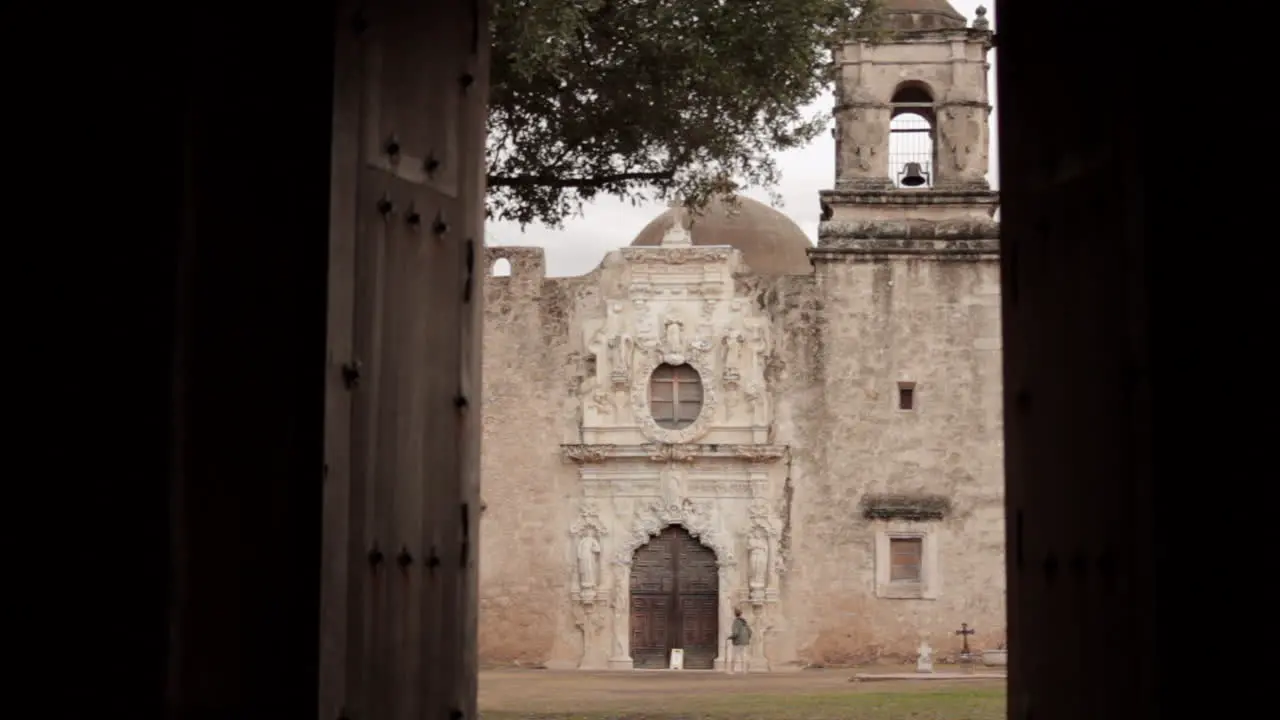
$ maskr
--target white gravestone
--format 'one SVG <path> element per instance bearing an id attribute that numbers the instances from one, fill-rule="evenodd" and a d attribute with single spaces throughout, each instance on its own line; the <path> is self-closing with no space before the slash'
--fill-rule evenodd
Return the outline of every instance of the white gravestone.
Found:
<path id="1" fill-rule="evenodd" d="M 933 673 L 932 649 L 927 642 L 922 641 L 918 649 L 918 655 L 916 671 L 920 673 Z"/>

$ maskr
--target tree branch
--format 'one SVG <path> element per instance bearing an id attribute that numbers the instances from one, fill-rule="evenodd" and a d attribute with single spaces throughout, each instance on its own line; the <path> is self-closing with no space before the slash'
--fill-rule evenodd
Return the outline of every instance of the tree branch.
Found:
<path id="1" fill-rule="evenodd" d="M 573 188 L 600 187 L 621 182 L 647 182 L 668 181 L 674 178 L 675 170 L 656 172 L 637 172 L 613 174 L 582 178 L 564 177 L 548 174 L 526 175 L 488 175 L 488 187 L 525 187 L 540 186 L 558 188 Z"/>

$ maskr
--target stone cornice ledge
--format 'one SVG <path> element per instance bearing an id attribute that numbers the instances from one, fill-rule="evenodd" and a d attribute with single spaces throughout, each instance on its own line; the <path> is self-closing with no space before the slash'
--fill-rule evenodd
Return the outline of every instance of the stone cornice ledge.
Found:
<path id="1" fill-rule="evenodd" d="M 969 40 L 991 42 L 994 35 L 993 31 L 985 28 L 963 27 L 954 28 L 887 28 L 888 37 L 882 38 L 868 34 L 855 35 L 851 43 L 846 44 L 861 44 L 875 45 L 891 41 L 896 43 L 929 42 L 946 41 L 959 38 L 963 38 Z"/>
<path id="2" fill-rule="evenodd" d="M 736 250 L 731 246 L 724 246 L 683 246 L 679 247 L 663 246 L 638 246 L 621 248 L 621 254 L 630 264 L 679 264 L 704 262 L 726 262 Z"/>
<path id="3" fill-rule="evenodd" d="M 656 462 L 691 462 L 697 459 L 739 459 L 755 463 L 762 463 L 776 461 L 786 456 L 789 447 L 784 445 L 752 444 L 654 444 L 637 445 L 589 444 L 563 444 L 560 449 L 565 460 L 580 464 L 595 464 L 610 460 L 647 459 Z"/>
<path id="4" fill-rule="evenodd" d="M 818 247 L 807 251 L 811 262 L 865 261 L 869 259 L 897 256 L 930 257 L 964 260 L 997 260 L 999 256 L 999 241 L 995 239 L 953 240 L 897 239 L 873 238 L 855 238 L 837 239 L 825 238 Z"/>
<path id="5" fill-rule="evenodd" d="M 999 192 L 976 186 L 946 186 L 924 190 L 877 189 L 870 187 L 858 187 L 858 179 L 837 181 L 837 188 L 819 191 L 821 202 L 833 205 L 867 205 L 917 207 L 922 205 L 935 206 L 986 206 L 989 213 L 993 214 L 999 205 Z M 873 181 L 887 183 L 888 179 L 876 179 Z M 874 180 L 863 180 L 869 183 Z"/>
<path id="6" fill-rule="evenodd" d="M 819 248 L 828 247 L 834 240 L 905 240 L 930 241 L 985 240 L 998 241 L 1000 225 L 997 221 L 985 218 L 962 218 L 951 220 L 901 219 L 849 220 L 833 220 L 821 222 L 818 230 Z"/>

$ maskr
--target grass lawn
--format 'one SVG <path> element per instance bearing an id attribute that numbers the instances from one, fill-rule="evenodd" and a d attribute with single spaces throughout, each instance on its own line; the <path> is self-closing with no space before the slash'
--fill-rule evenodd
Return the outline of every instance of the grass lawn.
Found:
<path id="1" fill-rule="evenodd" d="M 922 683 L 910 689 L 878 691 L 860 690 L 790 693 L 667 696 L 646 694 L 632 698 L 611 698 L 607 703 L 584 698 L 569 704 L 577 707 L 554 707 L 557 703 L 547 703 L 535 710 L 522 712 L 510 709 L 481 711 L 480 720 L 1003 720 L 1006 715 L 1006 693 L 1003 687 L 931 688 Z"/>

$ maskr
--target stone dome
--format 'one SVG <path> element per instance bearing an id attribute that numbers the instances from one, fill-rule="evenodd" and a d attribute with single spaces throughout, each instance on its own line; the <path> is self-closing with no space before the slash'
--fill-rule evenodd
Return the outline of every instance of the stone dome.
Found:
<path id="1" fill-rule="evenodd" d="M 966 21 L 964 16 L 954 9 L 947 0 L 885 0 L 880 6 L 880 12 L 887 26 L 896 30 L 922 30 L 966 28 Z"/>
<path id="2" fill-rule="evenodd" d="M 807 274 L 812 270 L 806 252 L 812 245 L 802 229 L 784 214 L 766 204 L 738 195 L 736 206 L 731 206 L 722 199 L 714 199 L 700 212 L 680 213 L 686 216 L 693 246 L 730 246 L 740 251 L 746 263 L 754 271 L 761 274 Z M 677 210 L 673 206 L 646 225 L 631 243 L 633 247 L 658 246 L 675 220 Z"/>

